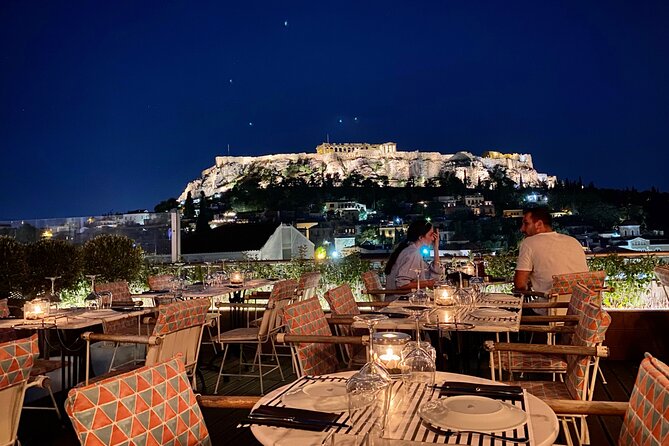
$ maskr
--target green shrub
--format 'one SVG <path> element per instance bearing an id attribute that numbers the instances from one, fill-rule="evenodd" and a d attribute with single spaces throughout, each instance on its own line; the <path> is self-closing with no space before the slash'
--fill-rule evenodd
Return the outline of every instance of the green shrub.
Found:
<path id="1" fill-rule="evenodd" d="M 73 288 L 81 277 L 81 265 L 78 247 L 63 240 L 43 239 L 31 244 L 26 247 L 26 258 L 29 272 L 27 276 L 25 290 L 31 293 L 50 291 L 51 282 L 45 277 L 60 277 L 55 283 L 56 290 Z"/>
<path id="2" fill-rule="evenodd" d="M 125 280 L 131 282 L 140 275 L 143 267 L 143 250 L 135 244 L 133 240 L 125 236 L 115 235 L 100 235 L 84 243 L 82 250 L 82 257 L 83 270 L 86 275 L 93 274 L 99 275 L 98 280 L 105 282 L 111 282 Z"/>
<path id="3" fill-rule="evenodd" d="M 26 275 L 28 270 L 26 261 L 25 250 L 25 246 L 8 236 L 0 236 L 0 298 L 5 298 L 12 292 L 23 292 L 24 288 Z"/>

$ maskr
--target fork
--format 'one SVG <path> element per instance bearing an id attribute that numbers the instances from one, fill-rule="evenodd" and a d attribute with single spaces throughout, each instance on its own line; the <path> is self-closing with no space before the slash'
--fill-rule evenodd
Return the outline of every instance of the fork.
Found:
<path id="1" fill-rule="evenodd" d="M 512 443 L 529 443 L 530 439 L 527 437 L 507 437 L 497 434 L 485 432 L 466 430 L 452 430 L 442 429 L 432 425 L 427 425 L 427 429 L 446 435 L 448 437 L 455 435 L 463 435 L 472 434 L 476 435 L 483 436 Z"/>
<path id="2" fill-rule="evenodd" d="M 529 443 L 530 439 L 526 437 L 506 437 L 501 435 L 484 432 L 474 431 L 457 431 L 447 430 L 443 431 L 445 435 L 449 437 L 453 435 L 462 435 L 473 434 L 481 436 L 485 436 L 491 438 L 505 441 L 513 443 Z"/>

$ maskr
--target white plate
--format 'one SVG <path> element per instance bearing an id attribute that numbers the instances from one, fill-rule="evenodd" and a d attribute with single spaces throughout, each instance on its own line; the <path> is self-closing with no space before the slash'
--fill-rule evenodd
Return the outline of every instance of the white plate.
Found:
<path id="1" fill-rule="evenodd" d="M 314 383 L 285 393 L 281 398 L 282 403 L 288 407 L 300 409 L 312 410 L 328 412 L 342 412 L 348 410 L 348 398 L 346 392 L 346 382 L 325 382 L 323 383 Z M 305 390 L 308 386 L 310 391 L 315 395 L 319 395 L 328 392 L 331 396 L 314 396 L 307 394 Z M 327 391 L 321 384 L 326 384 L 333 388 Z M 319 386 L 314 386 L 314 384 L 319 384 Z"/>
<path id="2" fill-rule="evenodd" d="M 315 383 L 308 384 L 302 387 L 303 392 L 312 397 L 320 398 L 323 397 L 335 397 L 346 396 L 346 386 L 345 382 L 313 382 Z"/>
<path id="3" fill-rule="evenodd" d="M 475 310 L 470 313 L 471 316 L 480 318 L 489 317 L 512 317 L 518 314 L 517 313 L 502 309 L 494 308 L 480 308 Z"/>
<path id="4" fill-rule="evenodd" d="M 521 426 L 527 421 L 527 413 L 508 403 L 484 397 L 463 395 L 439 399 L 426 403 L 419 408 L 418 414 L 426 422 L 442 429 L 455 430 L 471 430 L 491 433 L 504 431 Z"/>

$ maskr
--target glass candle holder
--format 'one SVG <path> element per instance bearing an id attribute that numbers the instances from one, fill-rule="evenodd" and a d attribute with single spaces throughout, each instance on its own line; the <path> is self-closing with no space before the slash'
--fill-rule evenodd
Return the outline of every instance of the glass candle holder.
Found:
<path id="1" fill-rule="evenodd" d="M 400 375 L 399 364 L 402 358 L 401 353 L 404 346 L 411 338 L 409 334 L 396 332 L 380 332 L 374 334 L 373 346 L 375 359 L 385 367 L 391 375 Z"/>
<path id="2" fill-rule="evenodd" d="M 230 283 L 233 284 L 242 284 L 244 281 L 244 274 L 240 271 L 235 271 L 231 273 L 230 278 Z"/>
<path id="3" fill-rule="evenodd" d="M 41 299 L 34 299 L 24 304 L 24 319 L 31 320 L 42 319 L 49 316 L 50 304 L 49 300 Z"/>
<path id="4" fill-rule="evenodd" d="M 448 306 L 455 304 L 455 296 L 456 288 L 452 286 L 448 285 L 441 285 L 434 290 L 434 301 L 436 305 Z"/>

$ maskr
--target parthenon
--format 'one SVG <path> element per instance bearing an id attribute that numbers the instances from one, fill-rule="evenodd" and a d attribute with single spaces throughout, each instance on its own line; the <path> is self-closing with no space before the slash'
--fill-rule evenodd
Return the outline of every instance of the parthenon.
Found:
<path id="1" fill-rule="evenodd" d="M 332 143 L 326 142 L 317 146 L 316 149 L 317 154 L 342 153 L 353 153 L 361 151 L 371 151 L 380 154 L 388 154 L 396 152 L 396 143 L 392 142 L 388 142 L 379 144 L 361 143 Z"/>

